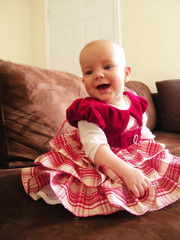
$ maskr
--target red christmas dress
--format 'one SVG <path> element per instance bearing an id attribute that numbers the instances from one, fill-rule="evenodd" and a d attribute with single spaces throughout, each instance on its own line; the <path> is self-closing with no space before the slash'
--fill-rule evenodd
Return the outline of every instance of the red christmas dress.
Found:
<path id="1" fill-rule="evenodd" d="M 56 204 L 60 203 L 75 215 L 79 217 L 85 217 L 95 215 L 101 215 L 110 214 L 122 210 L 126 210 L 135 215 L 141 215 L 147 212 L 160 209 L 176 201 L 180 198 L 180 158 L 170 154 L 163 144 L 156 143 L 153 138 L 141 138 L 142 116 L 148 106 L 146 100 L 126 91 L 124 94 L 129 97 L 132 106 L 127 110 L 121 110 L 107 104 L 98 101 L 92 98 L 80 99 L 76 100 L 67 110 L 67 119 L 71 125 L 77 127 L 78 121 L 85 120 L 96 124 L 104 131 L 111 149 L 117 156 L 130 165 L 141 170 L 149 179 L 151 183 L 149 189 L 144 196 L 140 198 L 136 198 L 124 183 L 122 179 L 118 176 L 109 168 L 105 166 L 95 166 L 90 160 L 85 153 L 80 139 L 78 129 L 65 134 L 58 133 L 56 137 L 50 141 L 51 150 L 36 159 L 33 167 L 25 168 L 22 171 L 22 182 L 26 193 L 36 200 L 42 197 L 48 204 Z M 135 120 L 132 128 L 127 130 L 128 123 L 130 118 Z"/>

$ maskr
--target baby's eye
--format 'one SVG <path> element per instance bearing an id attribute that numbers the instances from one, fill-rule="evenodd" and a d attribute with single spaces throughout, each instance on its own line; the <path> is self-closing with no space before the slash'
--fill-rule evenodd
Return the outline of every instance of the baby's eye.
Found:
<path id="1" fill-rule="evenodd" d="M 92 71 L 90 70 L 88 71 L 87 72 L 86 70 L 85 75 L 91 75 L 92 73 Z"/>
<path id="2" fill-rule="evenodd" d="M 108 65 L 104 67 L 104 69 L 108 69 L 107 70 L 112 68 L 112 66 L 110 65 Z"/>

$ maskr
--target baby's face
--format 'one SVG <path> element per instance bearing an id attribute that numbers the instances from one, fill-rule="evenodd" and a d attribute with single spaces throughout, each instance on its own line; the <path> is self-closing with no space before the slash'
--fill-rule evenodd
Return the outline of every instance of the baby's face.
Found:
<path id="1" fill-rule="evenodd" d="M 110 104 L 117 105 L 116 103 L 120 101 L 123 94 L 124 88 L 124 83 L 126 78 L 125 75 L 126 64 L 123 49 L 117 44 L 111 41 L 105 40 L 100 41 L 96 41 L 92 43 L 83 49 L 80 55 L 80 62 L 83 75 L 83 81 L 87 91 L 90 96 Z"/>

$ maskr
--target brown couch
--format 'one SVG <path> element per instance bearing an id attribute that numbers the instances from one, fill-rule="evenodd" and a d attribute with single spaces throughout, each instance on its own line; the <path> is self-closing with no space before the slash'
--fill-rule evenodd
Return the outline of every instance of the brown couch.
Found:
<path id="1" fill-rule="evenodd" d="M 53 239 L 78 240 L 113 240 L 117 239 L 130 240 L 180 240 L 180 200 L 171 205 L 161 210 L 148 213 L 142 216 L 135 216 L 125 211 L 121 211 L 107 216 L 96 216 L 77 219 L 61 205 L 48 205 L 42 200 L 34 201 L 25 193 L 21 183 L 21 168 L 32 165 L 35 158 L 49 149 L 48 141 L 54 137 L 65 118 L 65 110 L 75 98 L 87 96 L 80 77 L 71 74 L 53 70 L 41 69 L 36 67 L 8 62 L 0 60 L 0 104 L 1 108 L 0 121 L 0 235 L 0 239 L 5 240 L 29 240 L 38 239 L 49 240 Z M 128 88 L 147 98 L 149 103 L 148 112 L 148 126 L 154 133 L 158 142 L 164 143 L 171 153 L 180 156 L 180 80 L 167 80 L 167 81 L 156 82 L 158 94 L 152 94 L 146 85 L 137 81 L 130 81 L 127 85 Z M 70 130 L 68 126 L 65 130 Z"/>

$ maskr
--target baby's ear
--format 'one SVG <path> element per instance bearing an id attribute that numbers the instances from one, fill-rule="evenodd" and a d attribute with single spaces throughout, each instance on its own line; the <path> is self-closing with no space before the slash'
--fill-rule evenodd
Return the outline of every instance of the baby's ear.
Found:
<path id="1" fill-rule="evenodd" d="M 125 70 L 125 77 L 124 81 L 127 82 L 129 81 L 131 73 L 131 66 L 127 65 L 129 66 L 126 66 L 124 72 Z"/>

